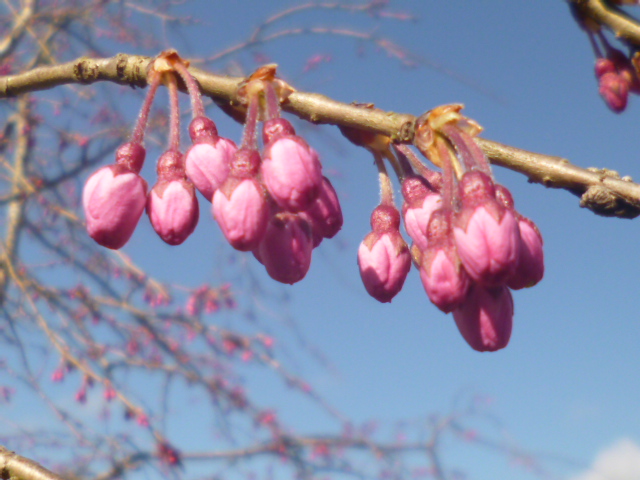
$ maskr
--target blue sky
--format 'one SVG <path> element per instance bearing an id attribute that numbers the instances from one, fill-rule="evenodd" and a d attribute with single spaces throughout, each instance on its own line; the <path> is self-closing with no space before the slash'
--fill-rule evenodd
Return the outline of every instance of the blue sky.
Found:
<path id="1" fill-rule="evenodd" d="M 577 461 L 571 469 L 562 463 L 550 463 L 565 479 L 586 469 L 601 450 L 623 440 L 640 445 L 640 347 L 638 221 L 601 218 L 579 208 L 578 199 L 571 194 L 528 183 L 522 175 L 495 168 L 498 179 L 512 190 L 519 211 L 536 222 L 545 238 L 546 275 L 540 286 L 514 293 L 516 315 L 511 343 L 504 351 L 482 355 L 469 348 L 458 333 L 451 316 L 445 316 L 429 303 L 416 271 L 412 271 L 402 292 L 387 306 L 370 299 L 360 283 L 356 262 L 357 245 L 369 230 L 369 214 L 378 202 L 377 175 L 370 156 L 342 139 L 334 127 L 298 129 L 318 151 L 342 201 L 345 218 L 344 231 L 315 251 L 311 271 L 303 282 L 292 287 L 268 286 L 275 294 L 290 297 L 280 313 L 266 320 L 276 322 L 291 315 L 304 333 L 330 358 L 334 369 L 324 369 L 304 358 L 294 365 L 335 407 L 359 423 L 372 418 L 391 423 L 400 418 L 419 419 L 435 412 L 447 414 L 456 398 L 478 394 L 492 398 L 491 412 L 501 423 L 479 423 L 479 430 L 508 431 L 510 440 L 532 452 L 542 452 Z M 470 2 L 466 0 L 392 1 L 389 9 L 415 13 L 417 22 L 383 21 L 337 12 L 306 13 L 286 21 L 282 25 L 341 25 L 383 36 L 423 58 L 425 65 L 410 70 L 367 43 L 329 36 L 303 36 L 276 41 L 259 49 L 297 89 L 316 91 L 342 101 L 374 102 L 379 108 L 418 115 L 442 103 L 465 103 L 465 113 L 484 126 L 486 138 L 537 152 L 563 156 L 583 167 L 606 167 L 640 180 L 640 145 L 638 141 L 640 98 L 632 98 L 625 114 L 611 114 L 599 97 L 593 73 L 594 59 L 585 35 L 575 25 L 564 2 L 558 0 Z M 265 283 L 271 282 L 250 255 L 236 254 L 226 245 L 203 204 L 202 221 L 195 234 L 183 246 L 171 248 L 154 239 L 146 218 L 124 251 L 155 274 L 193 285 L 224 279 L 229 258 L 248 267 Z M 198 2 L 180 7 L 202 19 L 204 25 L 190 27 L 169 43 L 185 55 L 206 56 L 245 39 L 261 19 L 295 2 L 244 2 Z M 474 480 L 530 478 L 527 473 L 488 452 L 453 446 L 444 455 L 449 463 L 465 469 Z M 256 377 L 252 392 L 304 431 L 320 431 L 330 423 L 270 381 Z M 252 68 L 251 54 L 243 54 L 234 65 L 229 58 L 212 65 L 211 69 Z M 240 129 L 211 109 L 221 133 L 239 139 Z M 303 73 L 306 60 L 317 53 L 332 56 L 312 73 Z"/>
<path id="2" fill-rule="evenodd" d="M 335 365 L 336 375 L 304 364 L 300 367 L 335 406 L 356 421 L 425 417 L 430 412 L 447 413 L 457 395 L 483 394 L 493 399 L 491 411 L 518 444 L 534 452 L 546 452 L 576 460 L 587 467 L 597 452 L 624 437 L 640 443 L 639 389 L 640 340 L 638 227 L 636 221 L 601 218 L 579 208 L 578 199 L 571 194 L 528 183 L 523 176 L 496 168 L 496 176 L 511 189 L 520 212 L 536 221 L 545 238 L 546 279 L 535 288 L 515 293 L 515 324 L 511 343 L 504 351 L 484 355 L 471 350 L 460 337 L 450 316 L 445 316 L 428 302 L 415 270 L 410 275 L 401 294 L 389 305 L 382 305 L 368 297 L 360 283 L 355 258 L 358 243 L 369 232 L 368 216 L 378 199 L 376 173 L 368 154 L 341 140 L 334 128 L 324 126 L 317 135 L 310 131 L 306 138 L 321 152 L 326 171 L 335 172 L 334 183 L 343 202 L 345 226 L 339 237 L 317 249 L 308 278 L 293 287 L 273 287 L 291 296 L 288 309 L 308 338 L 312 339 Z M 365 31 L 374 31 L 439 67 L 408 69 L 368 44 L 335 37 L 300 37 L 280 40 L 260 49 L 298 89 L 316 91 L 343 101 L 374 102 L 379 108 L 417 114 L 444 103 L 462 102 L 466 113 L 486 127 L 484 137 L 526 149 L 563 156 L 583 167 L 607 167 L 640 179 L 640 150 L 637 139 L 640 99 L 634 97 L 623 115 L 612 115 L 600 100 L 592 71 L 594 59 L 585 35 L 575 26 L 564 2 L 546 0 L 535 2 L 424 1 L 391 3 L 391 8 L 416 14 L 417 22 L 384 21 L 330 12 L 303 15 L 284 25 L 349 25 Z M 293 2 L 270 2 L 248 8 L 227 3 L 216 12 L 200 11 L 207 25 L 190 32 L 213 52 L 244 39 L 261 18 Z M 209 280 L 212 273 L 192 268 L 203 263 L 218 265 L 232 250 L 221 243 L 215 228 L 204 221 L 192 240 L 172 251 L 162 269 L 186 271 Z M 473 479 L 527 478 L 527 474 L 488 454 L 473 457 L 467 468 Z M 278 411 L 295 421 L 307 421 L 309 429 L 325 425 L 287 408 L 286 395 L 281 400 L 268 394 Z M 314 54 L 328 54 L 333 59 L 310 74 L 302 74 L 305 61 Z M 147 240 L 139 235 L 128 248 L 132 256 L 144 265 Z M 252 68 L 247 54 L 239 60 L 245 68 Z M 227 132 L 238 137 L 238 127 L 229 125 Z M 188 254 L 196 249 L 200 252 L 195 260 Z M 565 470 L 568 475 L 581 471 L 577 468 Z M 193 54 L 208 54 L 194 47 Z"/>

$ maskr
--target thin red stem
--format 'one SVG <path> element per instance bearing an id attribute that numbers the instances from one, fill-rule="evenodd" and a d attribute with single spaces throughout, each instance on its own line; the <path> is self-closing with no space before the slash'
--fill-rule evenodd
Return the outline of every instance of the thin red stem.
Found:
<path id="1" fill-rule="evenodd" d="M 161 82 L 161 77 L 157 74 L 152 76 L 149 85 L 149 89 L 146 96 L 139 114 L 138 119 L 131 138 L 131 142 L 139 144 L 143 142 L 145 132 L 151 107 L 153 103 L 156 93 Z"/>
<path id="2" fill-rule="evenodd" d="M 394 201 L 393 188 L 392 183 L 387 172 L 387 170 L 382 157 L 377 151 L 373 153 L 376 165 L 378 169 L 379 175 L 380 189 L 381 205 L 395 206 Z"/>
<path id="3" fill-rule="evenodd" d="M 245 127 L 243 133 L 241 147 L 256 150 L 257 148 L 257 128 L 259 104 L 259 95 L 252 95 L 249 100 L 245 123 Z"/>
<path id="4" fill-rule="evenodd" d="M 170 131 L 169 150 L 179 151 L 180 145 L 180 118 L 179 95 L 176 77 L 172 74 L 167 74 L 168 82 L 168 86 L 170 105 Z"/>
<path id="5" fill-rule="evenodd" d="M 204 107 L 199 86 L 196 79 L 190 73 L 185 65 L 179 62 L 175 62 L 173 66 L 185 83 L 190 96 L 193 118 L 205 116 Z"/>
<path id="6" fill-rule="evenodd" d="M 264 84 L 265 97 L 266 107 L 266 120 L 268 120 L 280 117 L 280 102 L 276 91 L 272 82 L 263 82 Z"/>

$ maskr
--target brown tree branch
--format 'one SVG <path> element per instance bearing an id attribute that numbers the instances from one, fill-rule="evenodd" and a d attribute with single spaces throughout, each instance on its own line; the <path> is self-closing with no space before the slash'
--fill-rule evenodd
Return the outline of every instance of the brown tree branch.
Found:
<path id="1" fill-rule="evenodd" d="M 628 16 L 618 9 L 611 8 L 605 0 L 569 0 L 570 3 L 577 9 L 578 13 L 593 20 L 600 25 L 605 26 L 612 30 L 618 38 L 628 43 L 636 46 L 640 46 L 640 25 Z"/>
<path id="2" fill-rule="evenodd" d="M 493 163 L 525 174 L 533 182 L 540 183 L 547 187 L 565 189 L 581 197 L 581 206 L 588 208 L 600 215 L 633 218 L 640 214 L 640 185 L 634 183 L 627 177 L 620 178 L 615 171 L 581 168 L 562 158 L 525 151 L 481 138 L 481 146 Z M 92 84 L 101 80 L 141 88 L 146 87 L 147 73 L 153 58 L 132 55 L 120 54 L 110 58 L 82 58 L 63 64 L 38 68 L 19 74 L 0 77 L 0 98 L 14 97 L 29 92 L 43 90 L 66 84 Z M 409 143 L 413 141 L 416 119 L 414 115 L 364 108 L 339 102 L 320 94 L 294 91 L 282 105 L 284 110 L 312 123 L 344 126 L 383 134 L 400 143 Z M 211 96 L 216 102 L 235 107 L 241 103 L 236 94 L 242 78 L 217 75 L 191 67 L 191 71 L 198 81 L 204 94 Z"/>
<path id="3" fill-rule="evenodd" d="M 34 461 L 18 455 L 2 446 L 0 446 L 0 480 L 65 480 L 64 478 L 46 469 Z"/>

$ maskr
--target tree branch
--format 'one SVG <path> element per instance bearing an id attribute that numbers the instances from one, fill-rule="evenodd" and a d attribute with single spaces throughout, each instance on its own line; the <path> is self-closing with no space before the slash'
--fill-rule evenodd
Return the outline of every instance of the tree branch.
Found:
<path id="1" fill-rule="evenodd" d="M 636 46 L 640 46 L 640 25 L 620 10 L 611 8 L 605 0 L 569 0 L 570 3 L 577 9 L 579 13 L 593 20 L 599 24 L 606 26 L 612 30 L 618 38 L 628 43 Z"/>
<path id="2" fill-rule="evenodd" d="M 20 456 L 0 445 L 0 480 L 65 480 L 64 478 L 46 469 L 39 464 L 29 459 Z"/>
<path id="3" fill-rule="evenodd" d="M 570 163 L 567 159 L 525 151 L 480 138 L 480 144 L 492 163 L 523 173 L 531 182 L 540 183 L 547 187 L 565 189 L 581 197 L 581 206 L 587 208 L 600 215 L 624 218 L 634 218 L 640 214 L 640 185 L 633 183 L 629 177 L 620 178 L 616 172 L 605 169 L 584 169 Z M 38 68 L 19 74 L 0 77 L 0 98 L 14 97 L 29 92 L 43 90 L 66 84 L 91 84 L 101 81 L 105 81 L 142 88 L 147 85 L 147 72 L 154 58 L 119 53 L 116 57 L 92 59 L 85 57 L 63 64 Z M 416 119 L 414 115 L 364 108 L 339 102 L 320 94 L 294 91 L 282 105 L 284 110 L 312 123 L 342 126 L 384 134 L 400 143 L 409 143 L 413 141 Z M 190 68 L 191 73 L 196 77 L 204 94 L 209 95 L 218 103 L 229 107 L 240 106 L 241 102 L 236 93 L 243 78 L 216 75 L 200 69 Z M 603 3 L 597 0 L 575 0 L 576 4 L 588 6 Z"/>

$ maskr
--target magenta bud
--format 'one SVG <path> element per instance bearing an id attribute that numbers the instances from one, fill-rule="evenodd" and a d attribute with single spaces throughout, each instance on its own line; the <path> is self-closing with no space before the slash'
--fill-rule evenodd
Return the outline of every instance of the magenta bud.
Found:
<path id="1" fill-rule="evenodd" d="M 426 250 L 428 245 L 427 234 L 427 227 L 433 212 L 442 206 L 442 197 L 438 194 L 433 192 L 429 192 L 419 201 L 408 202 L 403 205 L 403 211 L 405 227 L 407 233 L 412 239 L 417 247 L 422 250 Z"/>
<path id="2" fill-rule="evenodd" d="M 373 211 L 370 218 L 370 222 L 373 232 L 380 234 L 391 231 L 398 231 L 400 226 L 400 215 L 398 211 L 395 207 L 388 205 L 378 205 Z"/>
<path id="3" fill-rule="evenodd" d="M 330 181 L 324 176 L 322 182 L 319 196 L 313 203 L 310 208 L 299 214 L 310 222 L 315 237 L 320 236 L 320 242 L 322 238 L 332 238 L 341 230 L 343 223 L 343 217 L 341 207 L 336 193 Z"/>
<path id="4" fill-rule="evenodd" d="M 143 165 L 146 155 L 146 151 L 140 143 L 128 142 L 119 147 L 116 152 L 116 163 L 135 173 L 139 173 Z"/>
<path id="5" fill-rule="evenodd" d="M 283 118 L 279 117 L 268 120 L 263 123 L 263 142 L 266 146 L 271 141 L 281 136 L 295 136 L 295 130 L 290 122 Z"/>
<path id="6" fill-rule="evenodd" d="M 612 60 L 608 58 L 597 58 L 594 69 L 596 78 L 599 79 L 606 73 L 616 73 L 617 71 L 616 66 Z"/>
<path id="7" fill-rule="evenodd" d="M 543 239 L 536 225 L 529 219 L 519 215 L 518 220 L 521 240 L 518 261 L 516 269 L 513 275 L 508 280 L 507 285 L 514 290 L 530 287 L 535 285 L 544 277 L 544 266 Z"/>
<path id="8" fill-rule="evenodd" d="M 370 295 L 379 301 L 385 303 L 390 302 L 400 291 L 411 267 L 412 258 L 408 247 L 398 231 L 399 221 L 399 213 L 393 207 L 381 205 L 375 209 L 372 215 L 372 223 L 373 231 L 367 235 L 361 244 L 358 251 L 358 263 L 363 284 Z M 395 211 L 395 216 L 390 212 Z"/>
<path id="9" fill-rule="evenodd" d="M 186 179 L 174 179 L 172 180 L 159 180 L 149 194 L 147 201 L 147 211 L 152 225 L 157 234 L 167 243 L 171 245 L 178 245 L 184 242 L 189 235 L 194 231 L 199 219 L 199 209 L 193 184 Z"/>
<path id="10" fill-rule="evenodd" d="M 495 189 L 489 177 L 478 171 L 470 171 L 463 175 L 460 185 L 463 208 L 455 217 L 453 232 L 458 254 L 467 272 L 473 279 L 486 286 L 497 286 L 505 283 L 515 270 L 519 253 L 520 241 L 519 229 L 513 211 L 500 204 L 495 198 Z"/>
<path id="11" fill-rule="evenodd" d="M 308 271 L 310 266 L 313 247 L 311 229 L 307 221 L 297 215 L 286 213 L 281 213 L 273 217 L 269 223 L 263 238 L 258 248 L 254 253 L 256 257 L 265 267 L 269 276 L 275 280 L 287 284 L 293 284 L 303 279 Z"/>
<path id="12" fill-rule="evenodd" d="M 265 233 L 269 217 L 269 208 L 264 190 L 258 181 L 252 178 L 240 179 L 229 177 L 222 186 L 213 196 L 212 212 L 228 242 L 236 249 L 242 251 L 249 251 L 257 248 Z"/>
<path id="13" fill-rule="evenodd" d="M 429 299 L 443 312 L 449 313 L 462 304 L 466 297 L 471 282 L 458 256 L 451 232 L 451 211 L 440 209 L 434 212 L 429 223 L 427 235 L 429 240 L 428 246 L 422 253 L 420 261 L 420 277 Z"/>
<path id="14" fill-rule="evenodd" d="M 185 169 L 187 177 L 193 182 L 195 186 L 208 201 L 212 199 L 214 192 L 219 188 L 229 175 L 231 161 L 236 152 L 237 148 L 234 142 L 228 139 L 221 137 L 212 138 L 205 135 L 198 137 L 201 143 L 196 143 L 185 153 Z"/>
<path id="15" fill-rule="evenodd" d="M 213 121 L 207 117 L 200 116 L 193 119 L 189 126 L 189 134 L 193 143 L 197 143 L 208 142 L 209 140 L 216 141 L 218 137 L 217 127 Z"/>
<path id="16" fill-rule="evenodd" d="M 265 147 L 262 166 L 262 173 L 267 189 L 277 204 L 284 209 L 291 212 L 300 212 L 308 209 L 319 195 L 322 183 L 322 168 L 316 152 L 311 148 L 298 136 L 281 136 L 276 138 Z"/>
<path id="17" fill-rule="evenodd" d="M 599 85 L 599 93 L 609 108 L 616 113 L 621 113 L 626 107 L 628 99 L 630 84 L 624 77 L 616 73 L 606 73 L 600 78 Z"/>
<path id="18" fill-rule="evenodd" d="M 481 351 L 495 351 L 507 347 L 512 331 L 514 308 L 513 300 L 509 289 L 504 286 L 488 288 L 475 284 L 470 289 L 467 297 L 463 304 L 453 312 L 454 319 L 459 330 L 463 337 L 474 350 Z"/>
<path id="19" fill-rule="evenodd" d="M 145 208 L 147 187 L 145 180 L 136 173 L 120 165 L 113 165 L 104 167 L 95 172 L 86 182 L 83 192 L 83 204 L 89 235 L 100 245 L 113 249 L 118 249 L 125 245 L 130 238 Z"/>

